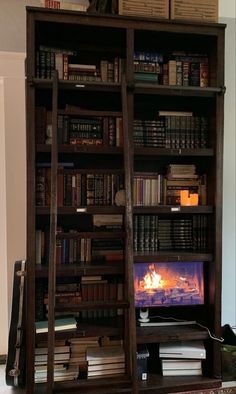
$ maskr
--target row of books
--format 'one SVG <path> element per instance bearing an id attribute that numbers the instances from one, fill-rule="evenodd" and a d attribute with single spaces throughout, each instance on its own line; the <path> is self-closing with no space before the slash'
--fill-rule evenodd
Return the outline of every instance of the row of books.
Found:
<path id="1" fill-rule="evenodd" d="M 61 228 L 57 231 L 56 254 L 56 262 L 58 265 L 63 264 L 70 264 L 82 262 L 85 263 L 92 262 L 116 262 L 123 261 L 124 257 L 124 240 L 117 236 L 117 238 L 88 238 L 80 237 L 80 233 L 76 230 L 71 230 L 63 233 Z M 50 235 L 49 228 L 42 230 L 36 230 L 36 264 L 48 264 L 49 256 Z"/>
<path id="2" fill-rule="evenodd" d="M 118 191 L 124 189 L 124 177 L 122 173 L 96 173 L 87 171 L 87 173 L 81 173 L 81 171 L 76 169 L 66 169 L 61 165 L 59 163 L 58 179 L 57 177 L 58 185 L 58 207 L 67 206 L 110 205 L 115 205 L 115 196 Z M 51 178 L 51 167 L 40 167 L 42 166 L 36 168 L 36 206 L 45 206 L 50 205 L 50 200 L 51 190 L 50 186 Z"/>
<path id="3" fill-rule="evenodd" d="M 209 67 L 207 54 L 190 54 L 182 52 L 165 55 L 161 54 L 149 53 L 142 55 L 138 55 L 139 51 L 134 53 L 134 79 L 137 81 L 144 81 L 157 82 L 158 84 L 184 86 L 196 86 L 207 87 L 209 84 Z M 100 82 L 121 82 L 122 59 L 116 56 L 112 59 L 98 59 L 92 63 L 87 63 L 83 61 L 81 53 L 79 57 L 77 51 L 40 45 L 36 53 L 36 77 L 46 79 L 52 77 L 53 70 L 58 70 L 59 79 L 66 80 Z"/>
<path id="4" fill-rule="evenodd" d="M 87 118 L 89 117 L 78 117 L 63 115 L 58 115 L 58 123 L 57 140 L 58 144 L 94 145 L 121 146 L 123 145 L 123 123 L 121 117 L 110 116 Z M 38 106 L 36 109 L 35 119 L 36 129 L 36 144 L 46 144 L 50 145 L 52 142 L 52 113 L 42 106 Z"/>
<path id="5" fill-rule="evenodd" d="M 159 111 L 158 119 L 135 119 L 133 125 L 133 130 L 134 146 L 144 146 L 149 147 L 185 149 L 206 148 L 209 144 L 208 138 L 209 128 L 207 117 L 201 116 L 193 116 L 192 112 L 174 111 Z M 70 115 L 58 115 L 58 144 L 94 145 L 115 146 L 123 146 L 123 124 L 122 117 L 107 116 L 101 117 L 77 117 Z M 44 107 L 36 107 L 36 114 L 35 118 L 36 128 L 36 144 L 51 144 L 52 140 L 52 119 L 51 112 Z M 67 106 L 69 110 L 71 106 Z"/>
<path id="6" fill-rule="evenodd" d="M 101 59 L 93 63 L 87 63 L 81 60 L 81 56 L 78 56 L 77 51 L 66 49 L 41 45 L 36 52 L 36 78 L 48 79 L 52 78 L 52 74 L 54 70 L 58 70 L 58 76 L 60 80 L 67 80 L 88 82 L 120 82 L 121 76 L 122 61 L 120 57 L 115 57 L 112 59 Z"/>
<path id="7" fill-rule="evenodd" d="M 57 190 L 57 201 L 58 207 L 69 206 L 105 206 L 124 205 L 125 202 L 119 201 L 118 196 L 120 192 L 124 190 L 124 176 L 120 173 L 90 173 L 88 169 L 86 174 L 78 169 L 67 169 L 60 163 L 57 178 L 58 189 Z M 200 175 L 196 174 L 187 174 L 183 171 L 177 174 L 171 174 L 168 168 L 166 176 L 156 173 L 145 172 L 143 173 L 134 173 L 133 186 L 133 202 L 135 206 L 155 206 L 159 204 L 170 205 L 180 205 L 180 190 L 187 190 L 192 193 L 197 193 L 199 197 L 199 204 L 206 205 L 207 199 L 207 179 L 206 174 Z M 36 167 L 36 206 L 50 206 L 51 190 L 51 167 Z"/>
<path id="8" fill-rule="evenodd" d="M 68 116 L 58 116 L 58 144 L 95 145 L 120 146 L 123 146 L 123 123 L 121 117 L 108 116 L 97 118 L 75 118 Z"/>
<path id="9" fill-rule="evenodd" d="M 199 204 L 206 205 L 207 199 L 207 179 L 206 174 L 200 175 L 193 175 L 188 177 L 186 174 L 181 173 L 182 178 L 169 173 L 165 176 L 159 174 L 149 173 L 134 173 L 133 196 L 134 205 L 141 206 L 155 206 L 160 204 L 167 205 L 180 205 L 180 194 L 181 190 L 187 190 L 191 193 L 197 193 L 199 197 Z"/>
<path id="10" fill-rule="evenodd" d="M 134 252 L 154 252 L 160 250 L 206 250 L 208 246 L 208 219 L 206 215 L 199 215 L 197 214 L 187 219 L 164 219 L 157 215 L 134 215 Z"/>
<path id="11" fill-rule="evenodd" d="M 81 282 L 79 283 L 77 291 L 68 291 L 68 290 L 60 292 L 56 291 L 55 296 L 55 301 L 56 305 L 61 305 L 80 304 L 81 302 L 110 301 L 114 301 L 121 300 L 123 295 L 123 284 L 115 280 L 105 279 L 99 275 L 92 276 L 81 277 Z M 44 304 L 47 308 L 49 300 L 47 291 L 44 295 Z M 101 311 L 98 311 L 100 315 Z"/>
<path id="12" fill-rule="evenodd" d="M 193 86 L 208 87 L 209 83 L 209 64 L 207 55 L 203 54 L 190 54 L 183 52 L 175 52 L 168 55 L 146 52 L 136 52 L 134 55 L 134 78 L 136 81 L 151 82 L 155 82 L 162 85 L 181 86 Z"/>
<path id="13" fill-rule="evenodd" d="M 208 146 L 208 120 L 206 117 L 192 116 L 178 116 L 169 115 L 165 116 L 161 116 L 156 120 L 146 120 L 134 119 L 134 129 L 133 133 L 134 141 L 134 146 L 140 146 L 164 148 L 188 149 L 205 148 Z"/>

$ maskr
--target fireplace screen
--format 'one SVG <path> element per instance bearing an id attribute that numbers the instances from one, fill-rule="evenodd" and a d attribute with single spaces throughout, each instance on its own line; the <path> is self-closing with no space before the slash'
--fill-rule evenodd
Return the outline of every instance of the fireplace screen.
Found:
<path id="1" fill-rule="evenodd" d="M 134 266 L 134 281 L 135 303 L 135 307 L 148 307 L 163 306 L 184 305 L 203 304 L 204 302 L 203 262 L 170 262 L 166 263 L 136 263 Z"/>

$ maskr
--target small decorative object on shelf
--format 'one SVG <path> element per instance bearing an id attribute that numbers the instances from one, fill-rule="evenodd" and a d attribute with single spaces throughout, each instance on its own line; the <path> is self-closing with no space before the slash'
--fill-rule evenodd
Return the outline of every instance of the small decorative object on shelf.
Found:
<path id="1" fill-rule="evenodd" d="M 198 204 L 198 194 L 196 193 L 189 193 L 189 191 L 187 190 L 181 190 L 180 193 L 180 205 L 185 206 L 197 206 Z"/>

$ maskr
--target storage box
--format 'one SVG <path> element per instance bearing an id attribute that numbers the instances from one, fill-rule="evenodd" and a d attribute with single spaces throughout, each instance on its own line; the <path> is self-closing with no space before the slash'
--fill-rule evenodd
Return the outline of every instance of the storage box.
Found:
<path id="1" fill-rule="evenodd" d="M 136 16 L 142 16 L 160 18 L 168 19 L 169 17 L 169 0 L 119 0 L 119 14 L 121 15 Z"/>
<path id="2" fill-rule="evenodd" d="M 138 379 L 143 380 L 147 380 L 147 358 L 149 357 L 149 353 L 147 348 L 145 347 L 147 346 L 138 346 L 137 357 L 137 373 Z"/>
<path id="3" fill-rule="evenodd" d="M 209 22 L 218 22 L 218 0 L 170 0 L 171 15 L 171 19 L 175 19 L 195 20 Z"/>

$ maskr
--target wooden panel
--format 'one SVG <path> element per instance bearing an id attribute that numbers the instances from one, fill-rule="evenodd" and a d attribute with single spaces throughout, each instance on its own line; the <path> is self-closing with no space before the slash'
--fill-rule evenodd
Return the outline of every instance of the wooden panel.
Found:
<path id="1" fill-rule="evenodd" d="M 136 0 L 119 0 L 119 13 L 120 15 L 124 15 L 133 16 L 131 15 L 142 16 L 155 17 L 168 19 L 169 17 L 169 1 L 167 0 L 148 0 L 144 1 Z"/>
<path id="2" fill-rule="evenodd" d="M 204 21 L 217 22 L 218 18 L 218 0 L 171 0 L 171 19 L 183 19 Z"/>

